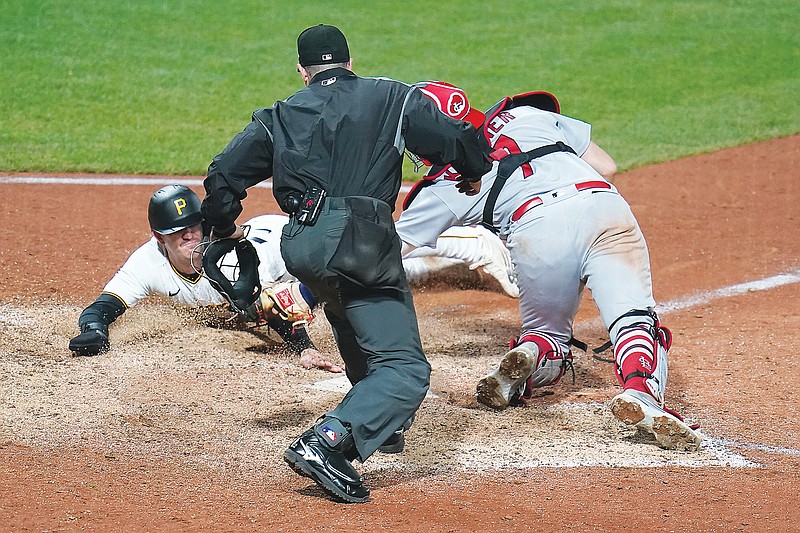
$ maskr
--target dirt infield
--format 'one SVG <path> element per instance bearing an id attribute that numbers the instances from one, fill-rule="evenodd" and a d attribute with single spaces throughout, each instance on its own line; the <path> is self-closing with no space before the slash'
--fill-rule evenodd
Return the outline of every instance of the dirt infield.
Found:
<path id="1" fill-rule="evenodd" d="M 0 266 L 0 531 L 522 531 L 799 531 L 800 399 L 800 241 L 800 137 L 790 137 L 640 169 L 619 176 L 616 185 L 632 206 L 650 246 L 655 294 L 663 321 L 674 333 L 667 402 L 700 426 L 705 442 L 698 452 L 667 452 L 615 421 L 604 405 L 619 390 L 610 365 L 577 351 L 574 379 L 542 391 L 532 406 L 495 412 L 475 404 L 474 383 L 500 357 L 519 326 L 516 302 L 496 291 L 491 282 L 460 270 L 414 288 L 423 342 L 433 368 L 431 394 L 423 403 L 402 455 L 374 457 L 359 467 L 372 491 L 372 501 L 363 505 L 334 504 L 311 482 L 294 474 L 280 459 L 287 442 L 338 401 L 346 385 L 322 370 L 303 370 L 270 333 L 206 327 L 206 318 L 152 299 L 130 310 L 111 329 L 112 351 L 94 358 L 73 357 L 66 347 L 80 313 L 132 251 L 148 238 L 145 206 L 151 193 L 170 178 L 146 178 L 140 186 L 122 177 L 106 177 L 104 186 L 68 175 L 45 182 L 38 176 L 0 175 L 2 241 Z M 596 347 L 606 338 L 588 293 L 576 320 L 575 336 Z M 258 188 L 246 199 L 244 217 L 277 211 L 269 189 Z M 311 324 L 311 335 L 325 350 L 336 350 L 326 323 L 321 317 Z"/>

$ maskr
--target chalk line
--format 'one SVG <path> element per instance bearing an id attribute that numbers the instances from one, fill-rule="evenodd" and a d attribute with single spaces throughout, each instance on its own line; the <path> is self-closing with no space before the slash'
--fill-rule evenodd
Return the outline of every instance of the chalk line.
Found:
<path id="1" fill-rule="evenodd" d="M 80 185 L 115 186 L 130 185 L 139 186 L 143 185 L 155 187 L 160 185 L 177 184 L 189 186 L 201 186 L 204 178 L 184 178 L 165 176 L 144 177 L 132 176 L 118 176 L 96 177 L 88 176 L 60 177 L 41 175 L 31 175 L 29 176 L 0 176 L 0 184 L 57 184 Z M 253 187 L 271 189 L 273 181 L 269 180 L 258 183 Z M 411 190 L 411 186 L 402 185 L 400 191 L 406 193 Z"/>
<path id="2" fill-rule="evenodd" d="M 793 448 L 752 443 L 745 443 L 730 439 L 721 439 L 714 439 L 726 446 L 774 454 L 800 456 L 800 450 Z"/>
<path id="3" fill-rule="evenodd" d="M 674 300 L 661 305 L 656 305 L 656 311 L 660 313 L 671 312 L 706 304 L 716 299 L 730 297 L 746 293 L 767 290 L 789 284 L 800 282 L 800 268 L 794 270 L 762 279 L 733 285 L 710 291 L 707 291 L 686 297 Z"/>

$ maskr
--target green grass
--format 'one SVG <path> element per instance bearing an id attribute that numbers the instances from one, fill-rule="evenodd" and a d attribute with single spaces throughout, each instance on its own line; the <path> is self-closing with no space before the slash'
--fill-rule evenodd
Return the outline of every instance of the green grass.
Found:
<path id="1" fill-rule="evenodd" d="M 616 0 L 569 3 L 551 0 L 524 3 L 404 1 L 278 2 L 197 0 L 175 1 L 0 0 L 0 171 L 69 171 L 203 175 L 210 160 L 249 121 L 251 112 L 286 97 L 302 86 L 295 69 L 297 33 L 318 21 L 339 25 L 348 36 L 357 74 L 387 76 L 410 82 L 438 78 L 463 86 L 476 107 L 486 108 L 504 95 L 531 90 L 550 90 L 559 98 L 564 113 L 593 123 L 595 140 L 609 151 L 623 169 L 770 138 L 797 134 L 800 130 L 800 12 L 793 1 L 736 0 L 699 2 Z"/>

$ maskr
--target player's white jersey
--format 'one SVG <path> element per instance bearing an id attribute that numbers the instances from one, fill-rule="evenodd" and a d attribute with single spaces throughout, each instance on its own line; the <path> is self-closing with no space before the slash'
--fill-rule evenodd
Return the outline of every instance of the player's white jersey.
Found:
<path id="1" fill-rule="evenodd" d="M 226 303 L 224 298 L 213 288 L 205 277 L 190 278 L 176 271 L 167 258 L 162 248 L 154 237 L 138 248 L 105 286 L 103 292 L 117 297 L 129 308 L 148 295 L 159 294 L 167 297 L 181 304 L 194 307 Z M 245 222 L 251 228 L 247 237 L 254 245 L 260 258 L 259 275 L 262 285 L 277 282 L 296 279 L 288 273 L 280 253 L 280 242 L 281 230 L 288 220 L 286 215 L 262 215 Z"/>
<path id="2" fill-rule="evenodd" d="M 288 215 L 269 214 L 255 217 L 243 223 L 243 226 L 251 226 L 246 238 L 254 244 L 260 260 L 259 271 L 259 279 L 264 286 L 281 281 L 295 280 L 296 278 L 288 273 L 280 251 L 280 244 L 282 229 L 289 221 Z"/>
<path id="3" fill-rule="evenodd" d="M 499 163 L 495 162 L 491 171 L 483 176 L 481 190 L 477 195 L 469 196 L 459 193 L 453 182 L 461 177 L 451 166 L 434 179 L 435 183 L 421 190 L 408 209 L 403 212 L 397 224 L 397 230 L 403 240 L 417 246 L 432 246 L 438 236 L 449 226 L 475 224 L 482 220 L 484 204 L 496 177 Z M 485 130 L 494 149 L 503 149 L 511 153 L 521 153 L 560 141 L 571 147 L 579 156 L 585 152 L 590 143 L 591 125 L 576 119 L 528 106 L 522 106 L 500 112 L 488 122 Z M 524 202 L 543 193 L 587 181 L 605 181 L 590 165 L 571 153 L 557 152 L 533 160 L 516 169 L 500 192 L 494 210 L 493 224 L 500 229 L 501 235 L 508 233 L 512 215 Z M 441 209 L 442 202 L 449 209 Z"/>

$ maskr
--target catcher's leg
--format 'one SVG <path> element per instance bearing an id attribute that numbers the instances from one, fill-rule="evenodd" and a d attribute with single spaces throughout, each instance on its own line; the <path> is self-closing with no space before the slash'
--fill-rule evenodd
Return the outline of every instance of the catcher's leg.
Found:
<path id="1" fill-rule="evenodd" d="M 571 363 L 572 357 L 567 344 L 572 335 L 572 322 L 579 304 L 582 287 L 579 274 L 580 266 L 575 258 L 580 256 L 574 249 L 571 237 L 562 229 L 566 220 L 571 220 L 570 214 L 537 218 L 512 230 L 508 237 L 508 246 L 517 273 L 520 292 L 520 313 L 522 321 L 522 336 L 502 359 L 498 367 L 480 380 L 477 386 L 477 398 L 479 402 L 499 410 L 525 395 L 524 388 L 529 379 L 531 389 L 557 383 Z"/>
<path id="2" fill-rule="evenodd" d="M 685 423 L 678 414 L 664 407 L 664 396 L 667 379 L 667 354 L 672 342 L 672 335 L 666 327 L 661 326 L 656 315 L 652 310 L 644 311 L 634 311 L 623 317 L 630 323 L 619 327 L 614 344 L 615 356 L 615 368 L 618 379 L 624 390 L 612 399 L 610 406 L 615 417 L 625 423 L 636 427 L 654 436 L 659 446 L 666 449 L 695 450 L 699 447 L 701 439 L 693 429 Z"/>
<path id="3" fill-rule="evenodd" d="M 572 366 L 572 353 L 568 350 L 564 350 L 550 335 L 534 333 L 525 335 L 517 341 L 512 341 L 511 350 L 502 358 L 498 367 L 479 381 L 477 385 L 477 401 L 495 409 L 502 409 L 521 400 L 530 399 L 532 389 L 558 383 L 568 368 Z"/>

